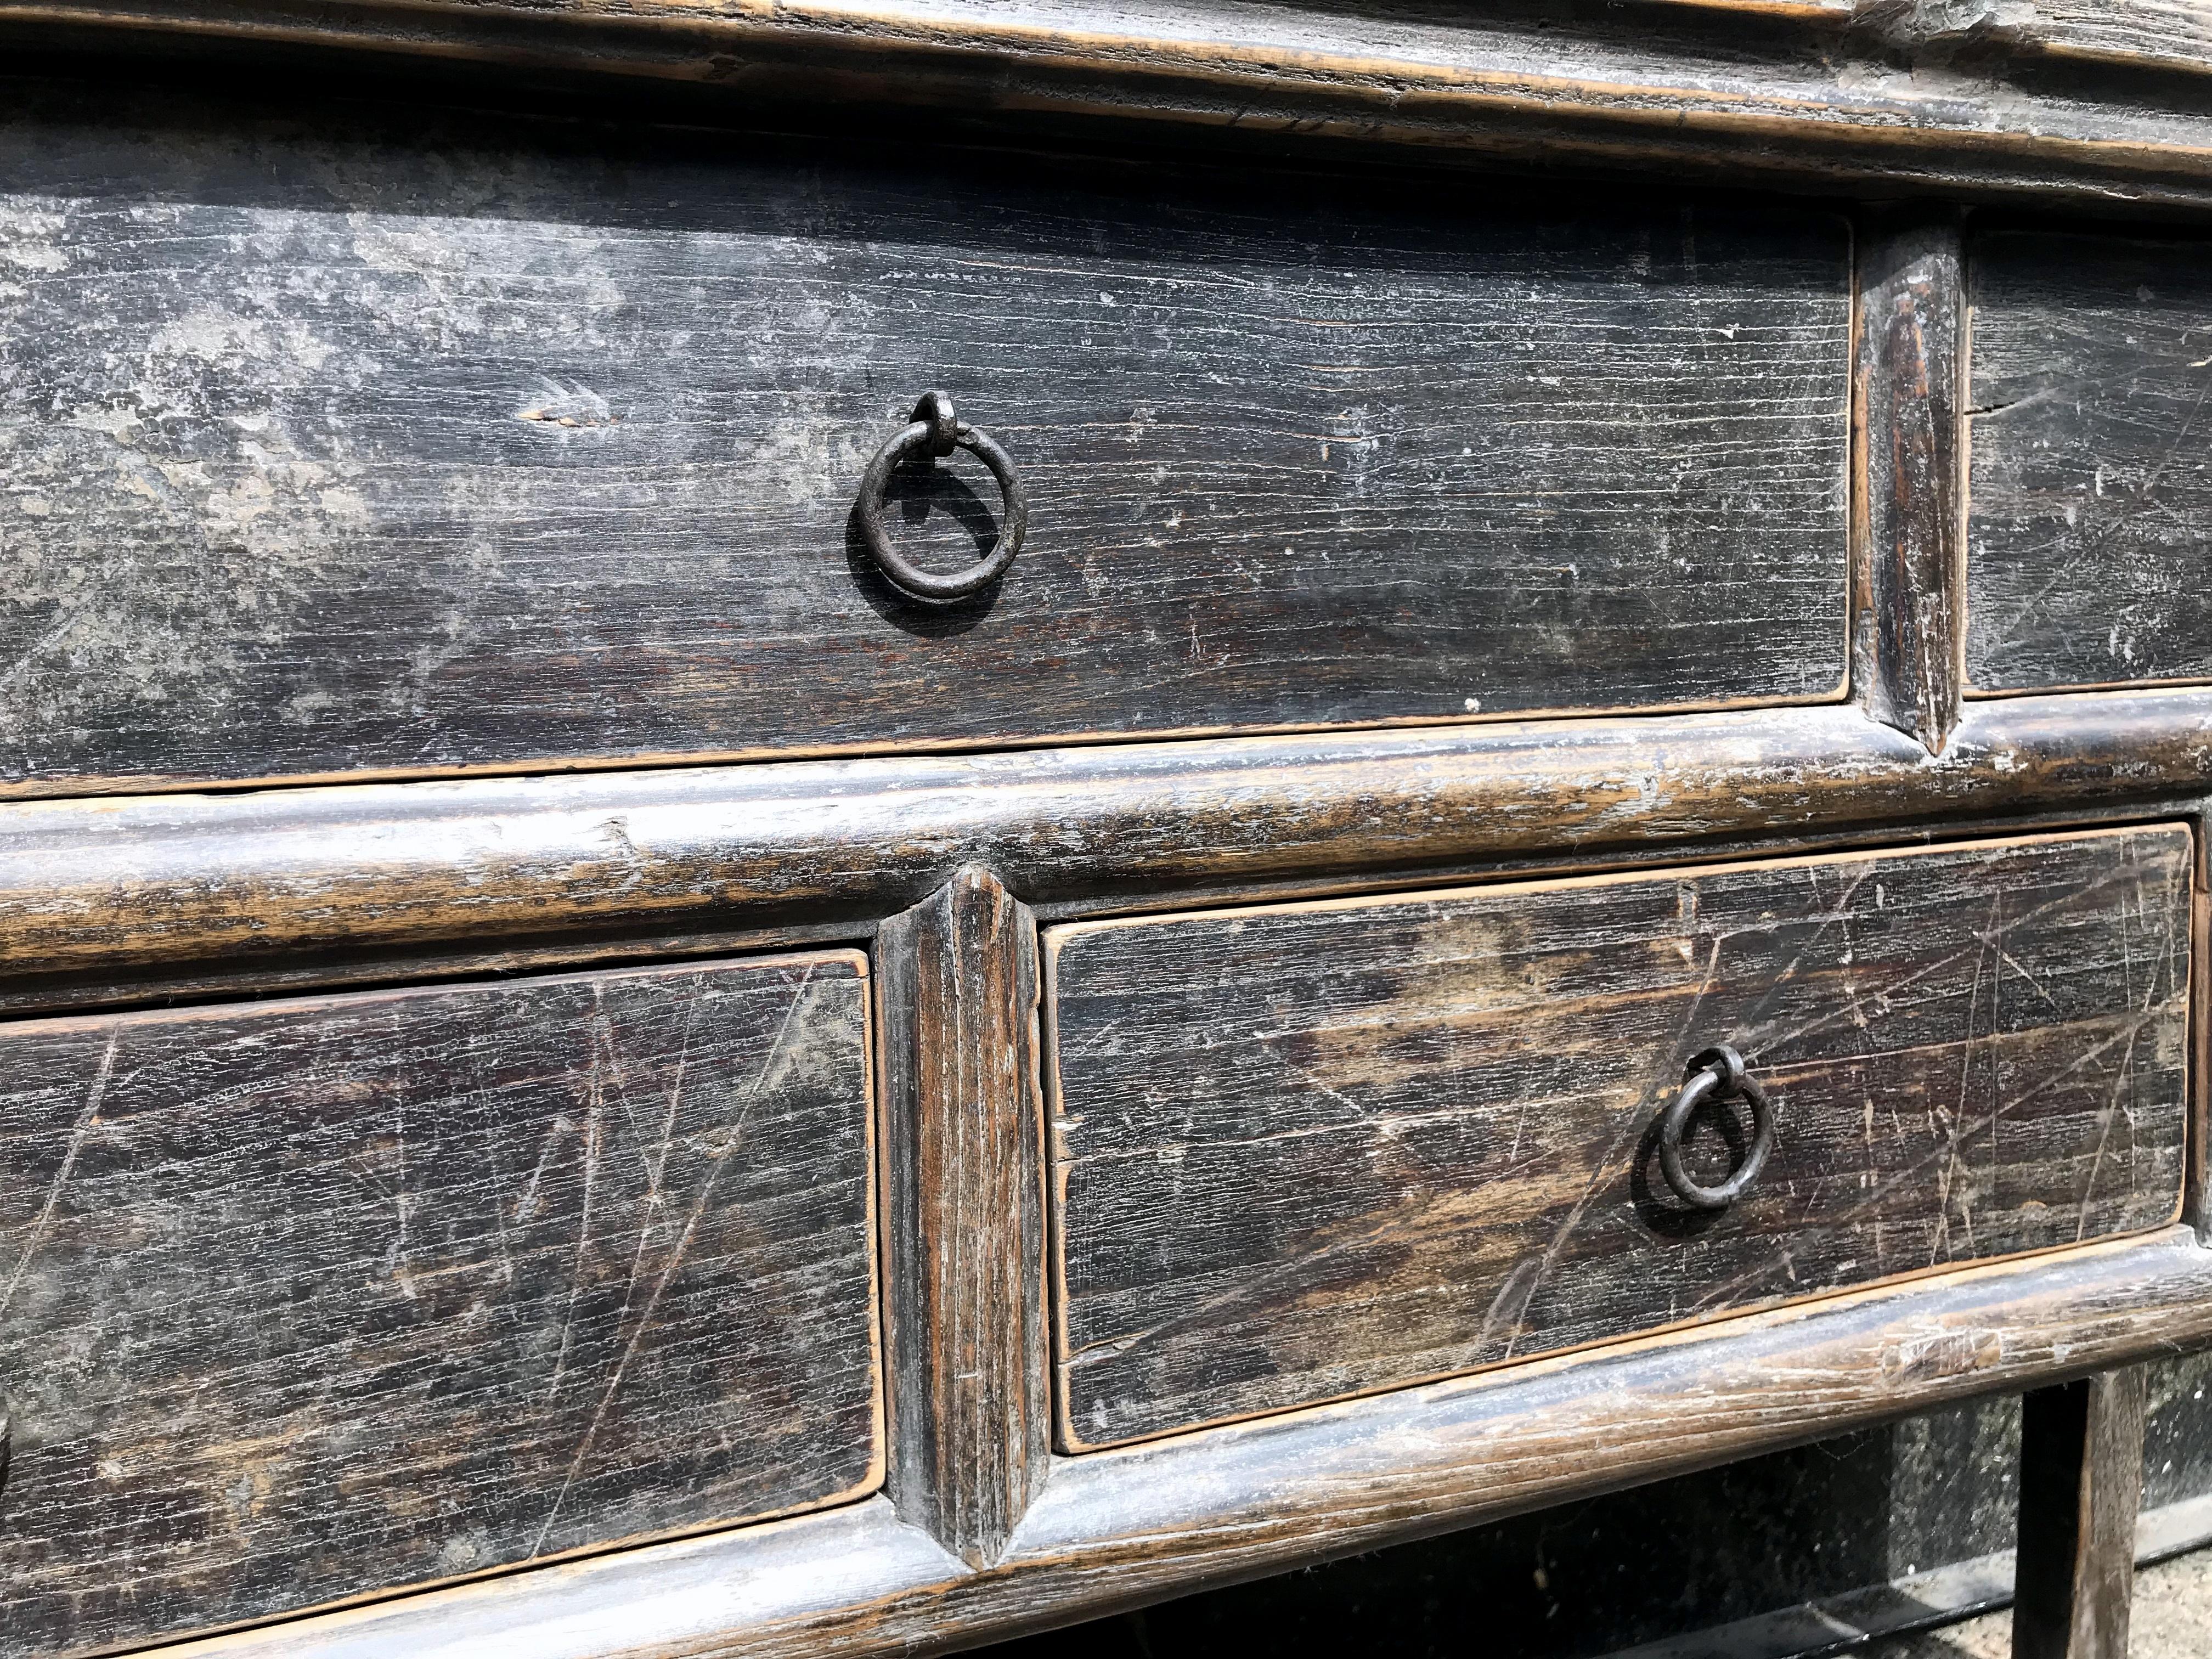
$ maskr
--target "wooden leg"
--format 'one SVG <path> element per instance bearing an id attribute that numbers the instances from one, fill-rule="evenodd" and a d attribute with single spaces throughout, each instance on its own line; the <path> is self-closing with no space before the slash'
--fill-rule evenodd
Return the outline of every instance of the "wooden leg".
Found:
<path id="1" fill-rule="evenodd" d="M 2133 1581 L 2134 1534 L 2141 1491 L 2145 1412 L 2144 1370 L 2133 1365 L 2027 1395 L 2024 1401 L 2013 1659 L 2125 1659 Z"/>

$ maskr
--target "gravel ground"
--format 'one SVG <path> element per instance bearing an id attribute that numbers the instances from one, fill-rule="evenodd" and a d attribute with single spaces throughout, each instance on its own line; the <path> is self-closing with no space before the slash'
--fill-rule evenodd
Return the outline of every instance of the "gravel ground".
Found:
<path id="1" fill-rule="evenodd" d="M 2138 1574 L 2130 1620 L 2129 1659 L 2206 1659 L 2212 1655 L 2212 1549 L 2185 1555 L 2143 1571 Z M 2001 1612 L 1917 1636 L 1881 1639 L 1856 1650 L 1854 1659 L 2010 1659 L 2010 1614 Z"/>

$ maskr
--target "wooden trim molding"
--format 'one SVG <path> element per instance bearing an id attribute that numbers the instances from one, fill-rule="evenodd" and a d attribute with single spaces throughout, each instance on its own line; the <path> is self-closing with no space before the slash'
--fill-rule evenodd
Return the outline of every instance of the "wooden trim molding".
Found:
<path id="1" fill-rule="evenodd" d="M 1598 862 L 1746 836 L 1770 854 L 1857 825 L 1910 839 L 1918 828 L 2018 816 L 2193 805 L 2212 792 L 2212 690 L 2184 689 L 1972 703 L 1941 756 L 1850 705 L 1655 718 L 1510 722 L 1418 731 L 1042 750 L 999 754 L 8 804 L 0 817 L 0 1010 L 217 993 L 224 987 L 523 966 L 626 948 L 657 954 L 683 933 L 696 951 L 781 938 L 853 939 L 937 890 L 964 863 L 984 863 L 1048 919 L 1210 898 L 1316 896 L 1528 860 Z"/>
<path id="2" fill-rule="evenodd" d="M 2191 1149 L 2181 1220 L 2196 1227 L 2201 1239 L 2212 1247 L 2212 1213 L 2208 1213 L 2207 1188 L 2208 1121 L 2212 1121 L 2212 802 L 2199 802 L 2194 811 L 2197 850 L 2191 945 L 2193 980 L 2191 989 L 2191 1112 L 2188 1139 Z"/>
<path id="3" fill-rule="evenodd" d="M 1941 1277 L 1492 1373 L 1180 1436 L 1127 1449 L 1061 1459 L 995 1565 L 971 1570 L 880 1497 L 834 1511 L 444 1589 L 167 1650 L 179 1659 L 447 1659 L 489 1651 L 530 1652 L 536 1659 L 776 1659 L 958 1647 L 1695 1469 L 1987 1393 L 2035 1388 L 2212 1341 L 2212 1255 L 2180 1227 L 2144 1238 Z"/>
<path id="4" fill-rule="evenodd" d="M 1071 115 L 1465 151 L 1510 160 L 1662 167 L 1743 181 L 1890 184 L 1908 191 L 2212 208 L 2212 112 L 2203 95 L 2212 35 L 2172 27 L 2172 9 L 2148 0 L 2018 8 L 2020 15 L 1863 4 L 1715 3 L 1496 13 L 1474 21 L 1449 7 L 1366 16 L 1276 0 L 1176 0 L 1143 15 L 1069 0 L 3 0 L 0 27 L 44 38 L 196 37 L 238 47 L 283 44 L 599 77 L 697 82 L 753 106 L 826 96 L 1024 117 Z"/>
<path id="5" fill-rule="evenodd" d="M 1923 9 L 1819 5 L 1668 6 L 1656 16 L 1505 17 L 1470 23 L 1450 11 L 1349 19 L 1342 12 L 1255 0 L 1180 0 L 1133 27 L 1127 14 L 1066 0 L 1009 7 L 976 0 L 7 0 L 0 24 L 91 34 L 196 35 L 240 45 L 289 43 L 586 74 L 711 82 L 744 100 L 835 93 L 938 107 L 1126 118 L 1462 149 L 1514 157 L 1641 163 L 1784 178 L 1899 181 L 1915 188 L 2212 206 L 2212 122 L 2197 90 L 2212 43 L 2160 27 L 2148 0 L 2124 6 L 2116 25 L 2087 5 L 2053 7 L 2054 19 L 1995 25 L 1980 13 L 1953 27 Z M 2105 96 L 2097 76 L 2139 81 L 2124 97 Z"/>
<path id="6" fill-rule="evenodd" d="M 1854 384 L 1855 535 L 1860 551 L 1852 631 L 1854 690 L 1870 716 L 1940 752 L 1958 723 L 1962 700 L 1957 592 L 1962 557 L 1961 379 L 1966 343 L 1961 237 L 1955 213 L 1881 216 L 1863 226 L 1858 248 L 1857 366 Z"/>
<path id="7" fill-rule="evenodd" d="M 887 1323 L 893 1452 L 890 1494 L 902 1517 L 921 1526 L 970 1567 L 997 1560 L 1046 1474 L 1050 1440 L 1049 1362 L 1043 1281 L 1044 1192 L 1036 1033 L 1039 980 L 1035 919 L 990 872 L 970 866 L 920 905 L 886 922 L 876 939 L 886 1137 Z"/>

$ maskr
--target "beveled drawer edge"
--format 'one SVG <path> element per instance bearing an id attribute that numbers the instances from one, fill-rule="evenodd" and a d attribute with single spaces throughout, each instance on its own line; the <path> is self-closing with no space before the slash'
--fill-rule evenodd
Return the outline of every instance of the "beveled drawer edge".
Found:
<path id="1" fill-rule="evenodd" d="M 364 767 L 349 770 L 280 772 L 237 777 L 184 774 L 57 775 L 34 781 L 0 781 L 0 810 L 12 805 L 203 794 L 213 797 L 283 790 L 471 782 L 887 759 L 1002 755 L 1042 750 L 1111 749 L 1129 744 L 1215 743 L 1270 738 L 1325 738 L 1394 732 L 1453 731 L 1538 722 L 1634 720 L 1834 707 L 1850 700 L 1849 638 L 1841 625 L 1834 636 L 1839 672 L 1833 685 L 1810 693 L 1638 703 L 1571 702 L 1483 714 L 1408 714 L 1321 722 L 1293 720 L 1151 726 L 1134 732 L 1097 730 L 1030 732 L 1013 730 L 977 737 L 907 737 L 892 743 L 859 741 L 748 747 L 647 750 L 604 756 L 551 752 L 521 761 L 418 769 Z M 1848 597 L 1847 572 L 1836 597 Z M 2168 682 L 2142 682 L 2153 690 Z"/>
<path id="2" fill-rule="evenodd" d="M 2035 696 L 2074 696 L 2212 687 L 2212 676 L 2178 676 L 2132 681 L 2012 688 L 1978 686 L 1970 682 L 1961 683 L 1960 696 L 1968 702 L 1996 702 Z"/>
<path id="3" fill-rule="evenodd" d="M 1727 1462 L 1988 1393 L 2014 1391 L 2212 1342 L 2212 1253 L 2182 1228 L 1749 1315 L 1720 1328 L 1678 1333 L 1053 1462 L 1049 1479 L 997 1565 L 972 1571 L 896 1514 L 884 1497 L 812 1515 L 489 1579 L 159 1650 L 179 1659 L 451 1659 L 489 1651 L 529 1652 L 536 1659 L 781 1656 L 924 1650 L 1032 1630 Z"/>
<path id="4" fill-rule="evenodd" d="M 1503 895 L 1612 886 L 1712 874 L 1723 870 L 1790 870 L 1966 852 L 1982 848 L 2052 843 L 2130 836 L 2160 828 L 2193 834 L 2197 826 L 2185 817 L 2164 818 L 2154 816 L 2144 821 L 2011 833 L 1978 832 L 1972 824 L 1959 824 L 1954 833 L 1904 847 L 1891 846 L 1799 854 L 1717 864 L 1698 860 L 1694 848 L 1685 849 L 1685 861 L 1597 872 L 1531 877 L 1500 882 L 1443 884 L 1316 899 L 1247 904 L 1231 903 L 1146 912 L 1142 915 L 1068 921 L 1050 925 L 1042 931 L 1048 975 L 1053 971 L 1062 942 L 1080 934 L 1227 916 L 1343 912 L 1370 907 L 1446 901 L 1474 891 Z"/>
<path id="5" fill-rule="evenodd" d="M 987 865 L 1044 919 L 1445 883 L 1499 862 L 1632 858 L 1735 838 L 1778 854 L 1853 829 L 1967 835 L 1957 820 L 2144 809 L 2185 812 L 2212 791 L 2212 690 L 1978 702 L 1940 755 L 1849 705 L 1735 714 L 1515 723 L 1482 727 L 716 769 L 0 805 L 0 1012 L 340 981 L 327 957 L 341 951 L 384 980 L 653 954 L 860 939 L 970 862 Z"/>

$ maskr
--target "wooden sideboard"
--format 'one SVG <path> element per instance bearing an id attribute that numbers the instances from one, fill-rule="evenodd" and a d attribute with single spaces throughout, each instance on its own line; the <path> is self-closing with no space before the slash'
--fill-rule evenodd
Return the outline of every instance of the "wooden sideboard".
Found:
<path id="1" fill-rule="evenodd" d="M 2020 1652 L 2119 1659 L 2148 1358 L 2212 1345 L 2203 1174 L 2212 773 L 2212 23 L 2170 6 L 1533 5 L 1493 15 L 1182 0 L 1136 18 L 1079 6 L 1 1 L 0 526 L 0 1641 L 25 1656 L 634 1659 L 952 1649 L 1663 1476 L 1988 1393 L 2026 1392 Z"/>

